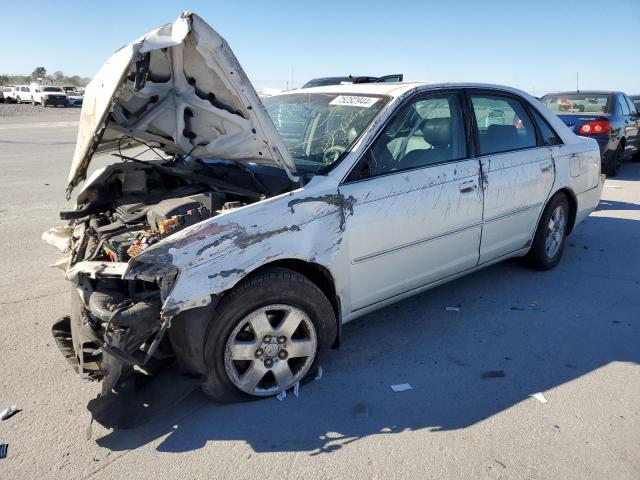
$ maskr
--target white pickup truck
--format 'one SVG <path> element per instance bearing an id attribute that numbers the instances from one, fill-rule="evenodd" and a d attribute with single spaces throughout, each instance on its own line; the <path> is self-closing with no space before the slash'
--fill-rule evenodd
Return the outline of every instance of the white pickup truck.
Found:
<path id="1" fill-rule="evenodd" d="M 33 105 L 40 104 L 45 107 L 48 106 L 60 106 L 67 107 L 67 95 L 61 87 L 50 85 L 45 85 L 31 84 L 31 101 Z"/>

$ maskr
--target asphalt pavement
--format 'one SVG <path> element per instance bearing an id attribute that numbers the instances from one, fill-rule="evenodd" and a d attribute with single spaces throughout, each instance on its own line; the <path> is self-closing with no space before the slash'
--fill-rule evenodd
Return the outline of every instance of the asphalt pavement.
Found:
<path id="1" fill-rule="evenodd" d="M 163 375 L 134 383 L 127 394 L 111 400 L 96 399 L 100 386 L 80 379 L 61 356 L 49 332 L 52 324 L 68 312 L 68 288 L 59 269 L 48 268 L 60 254 L 39 239 L 43 230 L 60 223 L 58 211 L 74 207 L 65 200 L 65 186 L 77 129 L 77 112 L 0 118 L 0 254 L 3 262 L 0 283 L 0 410 L 14 404 L 22 411 L 0 423 L 0 444 L 8 443 L 7 458 L 0 460 L 0 479 L 63 478 L 227 478 L 286 479 L 290 478 L 551 479 L 640 479 L 640 163 L 624 163 L 619 178 L 607 180 L 599 208 L 571 234 L 560 266 L 549 272 L 528 271 L 515 261 L 504 262 L 361 318 L 345 326 L 343 346 L 323 359 L 323 377 L 301 387 L 299 396 L 222 406 L 207 401 L 195 382 L 170 367 Z M 413 389 L 395 393 L 389 386 L 408 382 Z"/>

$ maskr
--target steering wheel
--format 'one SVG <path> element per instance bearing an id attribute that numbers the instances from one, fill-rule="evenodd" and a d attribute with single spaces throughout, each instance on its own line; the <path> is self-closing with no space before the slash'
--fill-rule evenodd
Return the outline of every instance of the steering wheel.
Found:
<path id="1" fill-rule="evenodd" d="M 323 164 L 329 164 L 333 163 L 346 151 L 346 147 L 338 145 L 334 145 L 326 149 L 323 154 Z"/>

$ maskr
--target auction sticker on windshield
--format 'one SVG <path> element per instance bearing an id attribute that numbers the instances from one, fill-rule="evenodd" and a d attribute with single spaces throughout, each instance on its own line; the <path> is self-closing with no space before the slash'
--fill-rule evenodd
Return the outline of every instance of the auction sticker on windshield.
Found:
<path id="1" fill-rule="evenodd" d="M 368 108 L 375 104 L 380 98 L 371 97 L 359 96 L 339 95 L 328 104 L 330 105 L 351 106 Z"/>

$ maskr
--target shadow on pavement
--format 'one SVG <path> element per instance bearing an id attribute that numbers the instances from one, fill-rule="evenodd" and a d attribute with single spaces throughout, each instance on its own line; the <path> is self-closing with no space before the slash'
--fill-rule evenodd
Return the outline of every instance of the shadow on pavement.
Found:
<path id="1" fill-rule="evenodd" d="M 527 399 L 530 394 L 547 391 L 614 362 L 640 362 L 640 282 L 636 271 L 635 281 L 617 277 L 617 266 L 609 261 L 611 248 L 621 249 L 617 256 L 628 265 L 640 265 L 640 250 L 635 239 L 640 235 L 640 221 L 594 216 L 575 230 L 559 267 L 546 273 L 523 269 L 515 260 L 499 264 L 379 311 L 345 325 L 343 348 L 328 353 L 323 361 L 324 377 L 302 387 L 298 399 L 290 395 L 283 401 L 270 399 L 233 405 L 220 405 L 208 402 L 194 381 L 169 370 L 133 394 L 90 405 L 100 423 L 115 430 L 97 440 L 98 445 L 117 451 L 133 449 L 163 437 L 156 449 L 165 452 L 185 452 L 203 447 L 209 441 L 245 441 L 257 452 L 302 451 L 313 455 L 332 452 L 370 435 L 388 435 L 407 430 L 427 429 L 436 431 L 466 428 Z M 389 385 L 408 382 L 414 390 L 394 394 Z M 603 277 L 608 282 L 607 291 L 617 295 L 601 296 Z M 460 305 L 460 312 L 445 311 L 445 307 Z M 615 247 L 609 246 L 612 235 L 618 240 Z M 496 371 L 505 373 L 503 377 L 488 375 Z"/>

